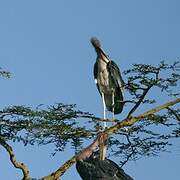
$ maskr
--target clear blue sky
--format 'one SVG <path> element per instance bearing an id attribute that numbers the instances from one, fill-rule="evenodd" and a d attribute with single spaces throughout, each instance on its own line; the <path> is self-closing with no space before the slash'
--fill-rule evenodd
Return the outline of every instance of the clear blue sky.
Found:
<path id="1" fill-rule="evenodd" d="M 150 63 L 155 64 L 162 60 L 167 60 L 169 63 L 180 58 L 180 1 L 176 0 L 152 0 L 146 1 L 142 0 L 130 1 L 117 0 L 111 1 L 93 0 L 89 1 L 79 0 L 74 1 L 66 0 L 55 1 L 40 0 L 22 1 L 24 0 L 13 1 L 8 0 L 4 1 L 0 1 L 0 67 L 11 71 L 13 75 L 10 80 L 0 79 L 1 87 L 1 97 L 0 108 L 10 105 L 22 105 L 35 106 L 39 104 L 53 104 L 57 102 L 74 103 L 82 110 L 88 111 L 101 117 L 102 109 L 100 98 L 93 81 L 92 70 L 95 59 L 95 53 L 89 42 L 90 37 L 95 35 L 102 41 L 104 48 L 120 67 L 123 70 L 130 68 L 132 63 Z M 180 144 L 178 141 L 173 148 L 173 153 L 169 154 L 163 153 L 160 157 L 152 158 L 144 158 L 136 162 L 130 162 L 124 167 L 125 171 L 137 180 L 146 180 L 157 179 L 170 180 L 168 179 L 178 180 L 180 176 L 179 166 L 180 164 Z M 30 146 L 24 147 L 20 144 L 13 144 L 18 160 L 23 161 L 30 169 L 31 177 L 42 177 L 53 171 L 74 154 L 70 149 L 62 153 L 58 153 L 55 157 L 50 157 L 53 150 L 53 146 L 42 146 L 44 147 Z M 21 172 L 13 168 L 9 161 L 6 151 L 0 147 L 0 179 L 12 180 L 17 180 L 21 179 Z M 62 180 L 80 179 L 73 166 L 62 178 Z M 165 97 L 158 96 L 162 103 L 166 101 Z M 117 118 L 121 118 L 120 114 Z"/>

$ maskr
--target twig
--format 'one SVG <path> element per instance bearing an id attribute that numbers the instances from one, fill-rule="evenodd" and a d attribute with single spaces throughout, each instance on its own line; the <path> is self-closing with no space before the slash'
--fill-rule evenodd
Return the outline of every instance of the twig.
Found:
<path id="1" fill-rule="evenodd" d="M 13 151 L 12 147 L 8 144 L 6 142 L 1 136 L 0 139 L 0 144 L 5 148 L 8 153 L 9 153 L 10 159 L 15 168 L 16 168 L 20 169 L 23 173 L 23 180 L 30 180 L 29 171 L 27 167 L 24 163 L 18 162 L 16 159 L 15 153 Z"/>
<path id="2" fill-rule="evenodd" d="M 128 114 L 127 118 L 129 118 L 132 114 L 139 106 L 148 92 L 153 85 L 152 83 L 151 85 L 146 88 L 143 93 L 140 97 L 139 101 L 135 104 Z"/>
<path id="3" fill-rule="evenodd" d="M 131 116 L 133 113 L 139 106 L 142 102 L 144 98 L 150 89 L 158 82 L 158 78 L 160 70 L 158 70 L 155 74 L 155 78 L 154 82 L 150 84 L 147 88 L 143 88 L 144 92 L 143 93 L 140 97 L 139 101 L 135 104 L 128 114 L 127 118 L 131 117 Z"/>
<path id="4" fill-rule="evenodd" d="M 106 119 L 92 116 L 90 115 L 81 115 L 79 116 L 78 117 L 78 118 L 82 118 L 91 119 L 94 121 L 105 122 L 118 122 L 118 120 L 116 119 L 112 119 L 106 118 Z"/>
<path id="5" fill-rule="evenodd" d="M 172 109 L 168 107 L 166 108 L 176 117 L 178 121 L 180 121 L 180 117 L 179 114 L 178 114 Z"/>
<path id="6" fill-rule="evenodd" d="M 129 134 L 122 134 L 125 135 L 130 147 L 131 147 L 131 153 L 129 154 L 124 162 L 122 162 L 121 167 L 123 167 L 129 160 L 134 154 L 135 153 L 134 149 L 134 145 L 133 147 L 129 137 Z"/>

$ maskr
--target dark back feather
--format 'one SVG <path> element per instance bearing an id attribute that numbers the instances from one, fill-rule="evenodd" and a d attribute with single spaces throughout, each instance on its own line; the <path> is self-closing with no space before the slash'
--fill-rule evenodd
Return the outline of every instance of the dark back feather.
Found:
<path id="1" fill-rule="evenodd" d="M 120 71 L 118 67 L 114 61 L 110 61 L 107 65 L 107 68 L 112 82 L 114 87 L 114 104 L 115 102 L 114 113 L 117 114 L 118 114 L 122 112 L 124 103 L 123 102 L 123 88 L 124 84 Z M 111 109 L 110 111 L 112 111 Z"/>
<path id="2" fill-rule="evenodd" d="M 123 169 L 119 167 L 116 163 L 109 159 L 101 160 L 99 160 L 99 156 L 95 156 L 97 155 L 93 153 L 90 157 L 82 161 L 77 161 L 76 166 L 76 168 L 78 172 L 83 180 L 133 180 L 130 176 L 125 173 Z"/>

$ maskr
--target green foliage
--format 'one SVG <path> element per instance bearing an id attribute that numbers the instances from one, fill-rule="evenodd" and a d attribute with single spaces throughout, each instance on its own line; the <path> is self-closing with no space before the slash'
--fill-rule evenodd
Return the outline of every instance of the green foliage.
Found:
<path id="1" fill-rule="evenodd" d="M 9 78 L 11 77 L 11 73 L 7 71 L 4 71 L 0 66 L 0 77 Z"/>
<path id="2" fill-rule="evenodd" d="M 3 109 L 0 113 L 0 135 L 4 137 L 8 140 L 19 141 L 23 141 L 24 145 L 38 143 L 39 145 L 43 145 L 51 143 L 55 144 L 58 150 L 64 150 L 65 145 L 70 141 L 77 141 L 76 138 L 79 139 L 86 137 L 88 137 L 91 133 L 83 127 L 79 127 L 76 118 L 83 115 L 90 115 L 90 114 L 75 110 L 75 105 L 65 105 L 61 103 L 43 109 L 41 105 L 35 109 L 29 107 L 19 106 L 14 106 Z"/>
<path id="3" fill-rule="evenodd" d="M 157 87 L 163 92 L 167 93 L 167 95 L 172 96 L 178 96 L 179 94 L 178 88 L 173 88 L 178 86 L 178 83 L 180 79 L 180 62 L 175 62 L 171 65 L 166 64 L 163 60 L 158 66 L 154 66 L 145 64 L 134 64 L 132 69 L 131 69 L 124 71 L 124 75 L 126 75 L 127 81 L 125 88 L 127 89 L 130 94 L 133 101 L 140 98 L 140 96 L 144 93 L 141 93 L 145 91 L 150 87 Z M 157 99 L 149 99 L 147 100 L 143 100 L 144 103 L 155 103 Z M 136 103 L 136 102 L 137 101 L 133 102 Z"/>
<path id="4" fill-rule="evenodd" d="M 93 138 L 97 135 L 97 131 L 100 118 L 96 117 L 89 113 L 78 110 L 75 105 L 71 105 L 61 103 L 46 107 L 41 105 L 34 109 L 29 107 L 21 106 L 14 106 L 5 108 L 0 111 L 0 136 L 8 140 L 24 142 L 24 145 L 31 144 L 47 145 L 51 143 L 55 145 L 55 152 L 65 150 L 67 143 L 77 150 L 81 149 L 83 146 L 83 141 Z M 171 145 L 171 138 L 180 137 L 180 122 L 179 114 L 180 110 L 176 107 L 166 109 L 160 113 L 149 116 L 133 125 L 126 132 L 122 129 L 111 137 L 109 141 L 109 150 L 111 155 L 119 156 L 120 158 L 121 165 L 123 165 L 130 160 L 136 160 L 143 156 L 157 155 L 161 152 L 167 150 L 167 145 Z M 178 88 L 180 77 L 179 72 L 180 70 L 179 61 L 169 65 L 162 61 L 160 64 L 156 66 L 141 64 L 134 64 L 132 68 L 124 72 L 125 86 L 125 92 L 128 92 L 128 100 L 123 103 L 132 103 L 125 108 L 128 108 L 127 118 L 128 117 L 132 116 L 139 108 L 141 104 L 145 105 L 150 105 L 160 100 L 156 97 L 147 96 L 150 90 L 154 89 L 155 91 L 160 90 L 162 96 L 178 97 L 179 93 Z M 7 77 L 10 75 L 8 72 L 0 71 L 0 76 Z"/>

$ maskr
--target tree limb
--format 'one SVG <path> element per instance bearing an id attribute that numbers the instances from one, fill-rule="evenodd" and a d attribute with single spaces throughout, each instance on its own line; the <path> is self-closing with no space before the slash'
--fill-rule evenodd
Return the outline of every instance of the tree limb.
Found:
<path id="1" fill-rule="evenodd" d="M 103 132 L 107 133 L 109 135 L 110 135 L 118 131 L 119 129 L 124 127 L 133 125 L 135 123 L 140 120 L 146 118 L 144 117 L 148 117 L 148 116 L 158 112 L 162 110 L 168 108 L 166 107 L 172 106 L 180 102 L 180 98 L 178 98 L 172 101 L 169 101 L 169 102 L 162 105 L 158 106 L 157 107 L 145 112 L 145 113 L 140 114 L 139 116 L 133 117 L 131 116 L 130 118 L 126 118 L 115 125 L 108 128 Z"/>
<path id="2" fill-rule="evenodd" d="M 60 176 L 62 176 L 66 171 L 68 169 L 76 162 L 76 156 L 73 156 L 72 158 L 67 161 L 60 167 L 54 172 L 49 175 L 42 178 L 42 180 L 59 180 Z"/>
<path id="3" fill-rule="evenodd" d="M 18 162 L 16 159 L 15 153 L 13 151 L 12 147 L 8 144 L 6 142 L 1 136 L 0 139 L 0 144 L 5 148 L 8 153 L 9 153 L 10 159 L 15 168 L 16 168 L 20 169 L 23 173 L 23 180 L 30 180 L 29 171 L 27 167 L 24 163 Z"/>

